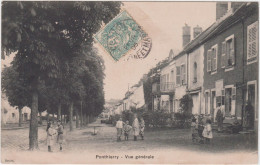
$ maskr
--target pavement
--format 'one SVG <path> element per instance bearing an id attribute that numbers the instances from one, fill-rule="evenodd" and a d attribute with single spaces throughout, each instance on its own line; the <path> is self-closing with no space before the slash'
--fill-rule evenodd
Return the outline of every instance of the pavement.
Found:
<path id="1" fill-rule="evenodd" d="M 93 123 L 82 129 L 76 129 L 70 133 L 69 126 L 65 126 L 65 136 L 64 151 L 59 153 L 59 147 L 57 144 L 53 146 L 54 152 L 49 154 L 47 151 L 46 140 L 46 133 L 44 127 L 39 128 L 38 136 L 39 138 L 39 146 L 40 150 L 33 152 L 27 151 L 29 139 L 28 137 L 29 133 L 29 129 L 15 130 L 2 130 L 2 162 L 7 163 L 6 161 L 12 160 L 16 163 L 127 163 L 200 163 L 257 163 L 257 134 L 237 134 L 213 133 L 214 138 L 212 139 L 211 144 L 205 144 L 193 143 L 191 140 L 190 129 L 172 129 L 168 128 L 162 129 L 146 129 L 145 134 L 145 140 L 138 139 L 138 141 L 133 141 L 133 136 L 131 135 L 128 141 L 116 142 L 116 128 L 109 125 L 101 124 L 99 120 L 97 122 Z M 94 126 L 96 135 L 93 134 L 94 130 Z M 30 159 L 28 159 L 28 154 L 30 154 Z"/>

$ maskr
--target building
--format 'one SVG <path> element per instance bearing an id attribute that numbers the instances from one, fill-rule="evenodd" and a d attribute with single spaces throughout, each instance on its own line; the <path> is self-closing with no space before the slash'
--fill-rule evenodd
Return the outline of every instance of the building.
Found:
<path id="1" fill-rule="evenodd" d="M 239 8 L 233 9 L 232 8 L 222 17 L 226 18 L 218 22 L 216 28 L 208 36 L 204 38 L 204 49 L 205 47 L 204 56 L 204 66 L 205 109 L 206 113 L 212 114 L 211 115 L 214 120 L 216 113 L 216 105 L 221 104 L 225 109 L 225 119 L 226 121 L 234 119 L 236 117 L 242 121 L 243 115 L 243 110 L 246 100 L 249 100 L 253 105 L 255 112 L 255 126 L 257 126 L 258 106 L 258 92 L 257 88 L 258 80 L 258 3 L 243 3 Z"/>
<path id="2" fill-rule="evenodd" d="M 2 124 L 19 123 L 19 112 L 18 108 L 11 106 L 8 101 L 5 95 L 3 94 L 2 93 L 1 108 L 1 122 Z M 30 108 L 26 107 L 22 108 L 22 122 L 26 122 L 26 121 L 30 120 L 30 115 L 31 111 Z"/>

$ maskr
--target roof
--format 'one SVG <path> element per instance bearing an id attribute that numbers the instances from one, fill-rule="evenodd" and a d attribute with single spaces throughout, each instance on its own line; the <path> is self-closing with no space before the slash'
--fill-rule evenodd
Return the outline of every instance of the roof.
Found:
<path id="1" fill-rule="evenodd" d="M 192 50 L 206 42 L 209 39 L 217 34 L 221 32 L 238 21 L 242 18 L 250 14 L 256 9 L 258 9 L 258 3 L 256 2 L 247 2 L 249 3 L 244 3 L 236 10 L 235 11 L 231 10 L 229 11 L 222 17 L 215 22 L 194 39 L 187 44 L 180 53 L 173 58 L 173 60 L 174 60 L 186 53 L 188 53 L 192 51 Z"/>

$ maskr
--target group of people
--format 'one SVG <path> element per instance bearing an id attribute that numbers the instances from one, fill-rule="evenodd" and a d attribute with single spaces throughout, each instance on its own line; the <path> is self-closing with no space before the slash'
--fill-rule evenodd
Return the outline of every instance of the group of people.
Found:
<path id="1" fill-rule="evenodd" d="M 206 122 L 203 121 L 203 116 L 199 116 L 196 120 L 196 118 L 193 118 L 191 123 L 192 141 L 194 142 L 198 142 L 204 144 L 204 143 L 209 144 L 211 139 L 213 138 L 213 133 L 211 124 L 211 120 L 210 119 L 206 119 Z"/>
<path id="2" fill-rule="evenodd" d="M 64 130 L 64 126 L 62 125 L 60 120 L 58 120 L 57 123 L 57 127 L 55 128 L 52 122 L 48 122 L 46 131 L 47 133 L 47 142 L 48 150 L 49 152 L 53 152 L 52 149 L 53 144 L 54 146 L 55 140 L 56 138 L 58 145 L 59 143 L 60 151 L 62 151 L 62 146 L 64 139 L 64 134 L 63 136 Z"/>
<path id="3" fill-rule="evenodd" d="M 129 125 L 129 121 L 123 122 L 121 116 L 119 119 L 116 124 L 117 134 L 117 141 L 121 141 L 121 137 L 123 133 L 124 134 L 125 140 L 128 141 L 130 133 L 132 130 L 134 137 L 134 141 L 138 141 L 137 140 L 138 135 L 140 135 L 142 140 L 144 140 L 144 133 L 145 123 L 143 118 L 140 119 L 140 123 L 139 121 L 136 114 L 134 114 L 134 119 L 132 125 L 133 126 Z"/>

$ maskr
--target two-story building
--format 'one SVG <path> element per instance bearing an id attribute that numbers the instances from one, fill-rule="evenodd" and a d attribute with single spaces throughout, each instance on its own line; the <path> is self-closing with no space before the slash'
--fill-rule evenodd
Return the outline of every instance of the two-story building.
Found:
<path id="1" fill-rule="evenodd" d="M 205 113 L 211 114 L 211 115 L 214 120 L 216 113 L 216 105 L 221 104 L 225 109 L 225 115 L 226 121 L 235 117 L 239 119 L 243 118 L 243 110 L 246 100 L 250 101 L 254 107 L 255 113 L 255 119 L 257 122 L 258 108 L 257 100 L 258 96 L 257 88 L 258 76 L 258 3 L 241 3 L 226 11 L 225 14 L 214 23 L 214 27 L 207 36 L 203 39 L 204 45 L 204 75 Z"/>

